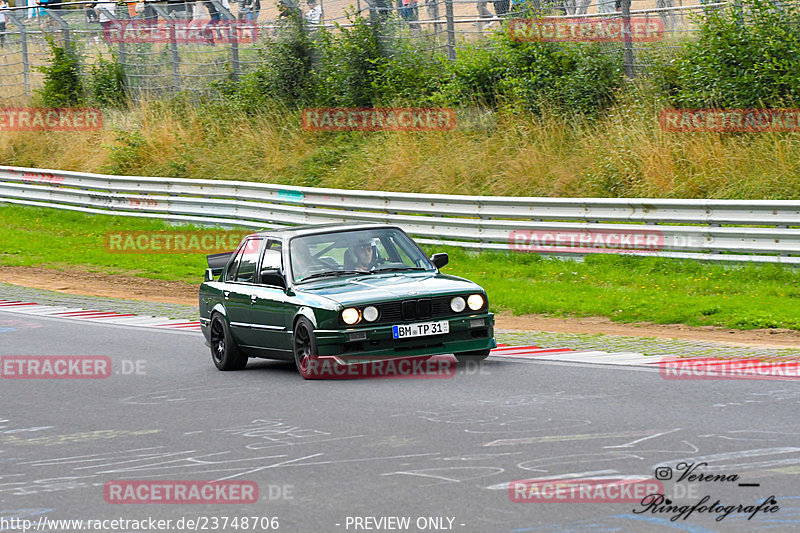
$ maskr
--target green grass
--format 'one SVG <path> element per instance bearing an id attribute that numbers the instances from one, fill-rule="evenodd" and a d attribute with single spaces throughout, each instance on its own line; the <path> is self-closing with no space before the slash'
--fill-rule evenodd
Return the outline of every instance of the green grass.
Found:
<path id="1" fill-rule="evenodd" d="M 740 329 L 761 328 L 787 328 L 800 330 L 800 270 L 776 265 L 749 265 L 734 267 L 718 264 L 657 258 L 610 255 L 587 256 L 584 262 L 543 258 L 535 254 L 517 253 L 472 253 L 456 248 L 436 249 L 428 248 L 429 252 L 448 251 L 451 260 L 444 272 L 465 277 L 481 284 L 487 291 L 493 311 L 510 311 L 516 314 L 536 313 L 557 316 L 604 316 L 620 322 L 676 323 L 697 326 L 709 325 Z M 0 234 L 0 265 L 46 266 L 56 268 L 71 268 L 108 273 L 126 273 L 150 278 L 200 283 L 206 266 L 204 254 L 129 254 L 111 253 L 105 249 L 103 236 L 108 232 L 129 231 L 154 231 L 175 228 L 160 221 L 4 205 L 0 205 L 0 224 L 4 229 Z"/>
<path id="2" fill-rule="evenodd" d="M 534 254 L 485 253 L 475 256 L 456 249 L 448 249 L 453 267 L 451 271 L 480 283 L 487 291 L 494 308 L 512 311 L 516 314 L 534 313 L 561 316 L 604 316 L 618 322 L 648 322 L 697 326 L 720 326 L 738 329 L 765 328 L 800 328 L 800 270 L 774 265 L 748 265 L 733 267 L 711 263 L 650 257 L 638 257 L 618 255 L 588 255 L 583 262 L 543 258 Z"/>
<path id="3" fill-rule="evenodd" d="M 142 219 L 134 217 L 95 215 L 52 209 L 0 205 L 0 225 L 4 228 L 0 235 L 0 266 L 45 266 L 63 269 L 78 266 L 83 270 L 113 274 L 126 274 L 166 280 L 178 280 L 193 283 L 201 283 L 206 265 L 205 256 L 200 254 L 147 254 L 113 253 L 106 250 L 103 239 L 106 233 L 126 231 L 155 231 L 167 229 L 178 229 L 159 220 Z M 197 229 L 190 226 L 184 229 Z"/>

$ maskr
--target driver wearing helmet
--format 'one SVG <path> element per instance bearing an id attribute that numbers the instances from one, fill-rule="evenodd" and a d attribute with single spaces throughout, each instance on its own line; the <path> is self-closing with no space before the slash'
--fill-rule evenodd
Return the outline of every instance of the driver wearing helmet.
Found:
<path id="1" fill-rule="evenodd" d="M 374 247 L 370 240 L 366 239 L 360 241 L 354 246 L 350 248 L 350 252 L 354 261 L 352 268 L 347 268 L 350 270 L 370 271 L 376 264 L 376 255 Z"/>

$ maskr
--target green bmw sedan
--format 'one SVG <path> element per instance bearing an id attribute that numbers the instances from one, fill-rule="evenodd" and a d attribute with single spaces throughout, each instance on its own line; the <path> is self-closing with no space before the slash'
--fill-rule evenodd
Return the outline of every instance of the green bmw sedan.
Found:
<path id="1" fill-rule="evenodd" d="M 439 269 L 448 263 L 447 254 L 439 253 L 429 257 L 399 226 L 365 224 L 309 226 L 255 233 L 246 237 L 234 252 L 209 256 L 205 280 L 199 291 L 201 327 L 218 370 L 244 369 L 249 357 L 293 360 L 303 378 L 312 378 L 317 358 L 335 358 L 338 364 L 362 364 L 366 361 L 454 354 L 459 361 L 484 359 L 495 346 L 493 314 L 489 312 L 486 292 L 478 285 L 466 279 L 440 273 Z"/>

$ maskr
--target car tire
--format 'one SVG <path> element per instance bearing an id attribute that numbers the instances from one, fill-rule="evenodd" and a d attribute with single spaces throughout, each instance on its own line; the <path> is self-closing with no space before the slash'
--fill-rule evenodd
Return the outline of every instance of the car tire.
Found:
<path id="1" fill-rule="evenodd" d="M 298 371 L 304 379 L 313 379 L 317 373 L 315 369 L 318 358 L 316 341 L 313 330 L 313 326 L 308 319 L 302 317 L 297 320 L 294 328 L 292 344 L 295 363 Z"/>
<path id="2" fill-rule="evenodd" d="M 490 351 L 488 348 L 484 350 L 478 350 L 465 352 L 455 353 L 454 355 L 456 359 L 459 363 L 464 363 L 469 361 L 478 362 L 486 359 L 489 355 Z"/>
<path id="3" fill-rule="evenodd" d="M 212 359 L 217 369 L 223 371 L 240 370 L 246 367 L 248 361 L 248 357 L 242 353 L 232 336 L 226 320 L 221 314 L 215 313 L 212 317 L 209 330 Z"/>

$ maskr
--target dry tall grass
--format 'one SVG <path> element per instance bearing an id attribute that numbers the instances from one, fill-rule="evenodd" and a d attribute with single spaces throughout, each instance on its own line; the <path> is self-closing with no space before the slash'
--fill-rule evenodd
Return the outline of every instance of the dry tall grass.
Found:
<path id="1" fill-rule="evenodd" d="M 770 198 L 795 199 L 800 196 L 800 135 L 792 133 L 760 134 L 667 133 L 659 129 L 655 104 L 623 103 L 599 120 L 570 121 L 554 116 L 540 118 L 510 114 L 498 116 L 492 128 L 462 128 L 447 132 L 316 133 L 300 130 L 298 113 L 278 110 L 258 117 L 193 109 L 172 109 L 160 104 L 143 104 L 125 112 L 105 113 L 106 128 L 98 132 L 5 132 L 0 135 L 0 160 L 3 164 L 125 174 L 244 180 L 327 187 L 438 193 L 568 197 Z M 120 132 L 138 132 L 136 139 Z"/>

